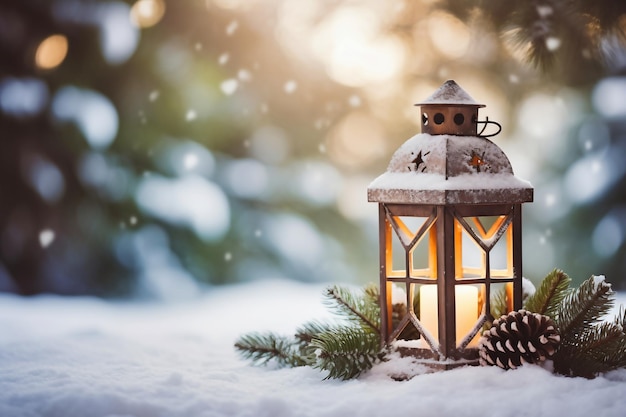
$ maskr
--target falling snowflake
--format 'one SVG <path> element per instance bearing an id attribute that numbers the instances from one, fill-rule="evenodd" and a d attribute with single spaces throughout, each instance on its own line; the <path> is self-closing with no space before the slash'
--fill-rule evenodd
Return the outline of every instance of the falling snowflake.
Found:
<path id="1" fill-rule="evenodd" d="M 156 101 L 159 97 L 160 96 L 160 92 L 158 90 L 154 90 L 150 92 L 149 97 L 149 101 L 152 102 Z"/>
<path id="2" fill-rule="evenodd" d="M 42 248 L 46 248 L 50 245 L 51 245 L 55 238 L 55 232 L 50 229 L 45 229 L 40 232 L 39 237 L 39 241 Z"/>
<path id="3" fill-rule="evenodd" d="M 327 149 L 325 145 L 326 144 L 320 143 L 318 147 L 319 152 L 324 154 L 325 153 L 327 152 Z"/>
<path id="4" fill-rule="evenodd" d="M 219 65 L 224 65 L 229 61 L 230 57 L 231 56 L 227 53 L 223 53 L 218 57 L 218 61 Z"/>
<path id="5" fill-rule="evenodd" d="M 228 36 L 232 36 L 237 30 L 239 26 L 239 24 L 237 20 L 234 20 L 230 22 L 226 28 L 226 33 Z"/>
<path id="6" fill-rule="evenodd" d="M 287 94 L 291 94 L 295 92 L 297 88 L 298 87 L 296 82 L 293 80 L 288 80 L 284 85 L 284 90 Z"/>
<path id="7" fill-rule="evenodd" d="M 509 77 L 509 81 L 513 84 L 518 84 L 519 82 L 519 77 L 515 74 L 510 74 Z"/>
<path id="8" fill-rule="evenodd" d="M 262 103 L 261 106 L 261 113 L 264 114 L 268 113 L 269 109 L 269 105 L 268 107 L 267 103 Z"/>
<path id="9" fill-rule="evenodd" d="M 252 78 L 251 72 L 246 69 L 242 69 L 238 71 L 238 76 L 239 80 L 244 81 L 250 81 Z"/>
<path id="10" fill-rule="evenodd" d="M 188 110 L 185 117 L 187 121 L 192 121 L 196 119 L 197 118 L 197 114 L 195 110 L 191 109 L 189 110 Z"/>
<path id="11" fill-rule="evenodd" d="M 230 252 L 226 252 L 224 255 L 224 260 L 228 262 L 230 262 L 232 259 L 232 254 Z"/>
<path id="12" fill-rule="evenodd" d="M 350 106 L 354 108 L 359 107 L 363 104 L 362 103 L 361 97 L 355 94 L 351 96 L 350 97 L 348 101 Z"/>
<path id="13" fill-rule="evenodd" d="M 536 7 L 538 15 L 543 19 L 547 18 L 548 17 L 553 14 L 553 9 L 551 6 L 547 5 L 537 5 Z"/>
<path id="14" fill-rule="evenodd" d="M 129 223 L 132 225 L 136 225 L 138 221 L 138 220 L 136 216 L 131 216 L 129 220 Z"/>
<path id="15" fill-rule="evenodd" d="M 234 79 L 231 78 L 226 80 L 221 83 L 220 87 L 223 93 L 227 95 L 232 95 L 237 89 L 239 85 L 238 80 Z"/>
<path id="16" fill-rule="evenodd" d="M 559 38 L 553 37 L 547 37 L 545 41 L 546 47 L 548 50 L 553 52 L 557 50 L 561 45 L 561 41 Z"/>
<path id="17" fill-rule="evenodd" d="M 258 238 L 262 236 L 262 231 L 260 229 L 256 229 L 254 233 L 255 237 L 257 237 Z"/>
<path id="18" fill-rule="evenodd" d="M 203 47 L 201 43 L 199 42 L 197 42 L 194 46 L 195 50 L 197 51 L 201 51 Z"/>
<path id="19" fill-rule="evenodd" d="M 140 123 L 145 124 L 147 123 L 147 119 L 143 110 L 139 110 L 138 113 L 138 115 Z"/>

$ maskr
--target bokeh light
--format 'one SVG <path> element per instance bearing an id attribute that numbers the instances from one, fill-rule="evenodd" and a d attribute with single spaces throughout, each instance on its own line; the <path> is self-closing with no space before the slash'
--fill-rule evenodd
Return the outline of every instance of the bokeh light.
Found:
<path id="1" fill-rule="evenodd" d="M 370 9 L 363 7 L 351 7 L 347 6 L 339 8 L 333 13 L 324 19 L 318 26 L 313 37 L 313 49 L 318 57 L 324 64 L 330 77 L 338 82 L 349 86 L 360 87 L 372 84 L 377 84 L 397 78 L 404 65 L 405 57 L 404 45 L 392 35 L 386 35 L 381 32 L 381 23 L 378 16 Z"/>
<path id="2" fill-rule="evenodd" d="M 433 12 L 428 19 L 428 33 L 431 41 L 439 53 L 448 58 L 453 59 L 460 58 L 467 52 L 470 42 L 470 33 L 467 25 L 457 18 L 445 12 Z"/>
<path id="3" fill-rule="evenodd" d="M 351 112 L 332 129 L 327 138 L 327 145 L 328 153 L 332 161 L 340 166 L 351 168 L 362 168 L 366 167 L 378 159 L 385 157 L 389 147 L 387 143 L 386 133 L 382 125 L 375 119 L 360 111 Z"/>
<path id="4" fill-rule="evenodd" d="M 58 67 L 64 60 L 68 52 L 68 40 L 66 36 L 60 34 L 56 34 L 48 37 L 41 42 L 37 48 L 35 55 L 35 63 L 38 68 L 46 70 L 52 69 Z"/>
<path id="5" fill-rule="evenodd" d="M 165 13 L 165 4 L 163 0 L 139 0 L 131 6 L 130 14 L 132 22 L 137 26 L 141 28 L 147 28 L 156 25 L 163 17 Z"/>
<path id="6" fill-rule="evenodd" d="M 15 15 L 0 32 L 0 46 L 6 68 L 0 79 L 0 121 L 3 132 L 0 195 L 5 202 L 0 217 L 0 288 L 16 288 L 25 293 L 37 293 L 39 281 L 52 289 L 84 291 L 143 294 L 166 298 L 169 290 L 183 297 L 198 292 L 198 282 L 217 284 L 260 278 L 293 278 L 301 280 L 376 280 L 377 206 L 366 201 L 367 184 L 384 171 L 395 149 L 420 131 L 420 114 L 414 104 L 428 97 L 447 79 L 454 79 L 478 102 L 486 105 L 478 117 L 502 123 L 502 133 L 490 139 L 505 151 L 517 175 L 533 182 L 536 201 L 524 208 L 525 275 L 536 280 L 555 266 L 588 273 L 616 271 L 626 255 L 623 187 L 626 180 L 624 129 L 626 83 L 619 57 L 626 56 L 618 41 L 611 41 L 611 76 L 566 65 L 563 54 L 577 49 L 572 40 L 554 33 L 546 34 L 533 46 L 520 26 L 492 21 L 487 2 L 471 9 L 465 3 L 428 0 L 208 0 L 188 1 L 140 0 L 53 1 L 47 6 L 13 2 L 5 7 Z M 535 46 L 542 47 L 560 72 L 552 78 L 524 62 Z M 581 48 L 586 63 L 605 64 Z M 530 5 L 532 16 L 546 12 Z"/>

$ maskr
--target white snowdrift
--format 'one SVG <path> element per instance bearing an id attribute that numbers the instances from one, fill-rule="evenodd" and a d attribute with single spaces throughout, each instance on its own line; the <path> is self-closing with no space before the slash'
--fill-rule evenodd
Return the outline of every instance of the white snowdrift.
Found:
<path id="1" fill-rule="evenodd" d="M 88 417 L 313 416 L 499 416 L 623 416 L 626 409 L 626 369 L 591 380 L 555 376 L 540 367 L 532 366 L 506 372 L 496 368 L 471 367 L 417 376 L 409 381 L 397 382 L 386 377 L 383 367 L 376 368 L 356 381 L 322 381 L 324 374 L 309 368 L 285 369 L 255 368 L 239 358 L 231 346 L 238 335 L 254 330 L 289 333 L 307 319 L 328 317 L 320 301 L 323 287 L 281 282 L 266 282 L 217 289 L 202 298 L 183 304 L 171 305 L 109 302 L 88 298 L 66 298 L 46 296 L 27 299 L 0 294 L 0 417 Z"/>

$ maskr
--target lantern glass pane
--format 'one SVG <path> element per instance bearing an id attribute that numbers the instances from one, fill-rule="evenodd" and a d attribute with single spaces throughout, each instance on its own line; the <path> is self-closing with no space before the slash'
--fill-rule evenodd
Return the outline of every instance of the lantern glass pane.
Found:
<path id="1" fill-rule="evenodd" d="M 494 320 L 508 313 L 513 310 L 513 287 L 512 283 L 492 283 L 490 287 L 490 300 L 489 307 L 490 313 Z"/>
<path id="2" fill-rule="evenodd" d="M 459 218 L 455 219 L 455 247 L 456 269 L 455 274 L 457 279 L 486 278 L 489 270 L 489 277 L 512 277 L 512 228 L 509 216 L 502 215 L 500 216 L 480 216 Z"/>
<path id="3" fill-rule="evenodd" d="M 478 285 L 465 285 L 456 287 L 456 324 L 457 328 L 456 341 L 458 347 L 476 347 L 484 329 L 485 317 L 483 314 L 486 310 L 486 304 L 485 300 L 486 294 L 486 284 Z M 470 338 L 466 345 L 466 338 Z"/>
<path id="4" fill-rule="evenodd" d="M 460 262 L 457 262 L 456 269 L 457 270 L 456 275 L 457 278 L 476 278 L 485 277 L 485 252 L 467 232 L 463 231 L 461 234 L 461 246 L 456 250 L 460 250 L 461 254 L 460 258 Z"/>
<path id="5" fill-rule="evenodd" d="M 456 338 L 457 344 L 460 344 L 467 335 L 474 334 L 469 345 L 471 347 L 476 344 L 479 338 L 481 322 L 480 321 L 480 314 L 485 303 L 480 299 L 483 292 L 480 287 L 485 286 L 467 285 L 457 285 L 455 288 L 455 302 Z M 437 285 L 422 285 L 420 289 L 419 302 L 419 313 L 420 322 L 429 333 L 437 340 L 439 336 L 438 327 L 438 310 Z"/>
<path id="6" fill-rule="evenodd" d="M 512 226 L 509 226 L 506 232 L 498 241 L 490 252 L 490 276 L 493 278 L 510 278 L 513 276 L 512 253 Z"/>
<path id="7" fill-rule="evenodd" d="M 433 231 L 433 222 L 429 222 L 429 218 L 425 217 L 401 216 L 391 216 L 391 228 L 392 230 L 390 242 L 391 246 L 391 259 L 387 259 L 390 263 L 388 266 L 389 276 L 395 277 L 436 278 L 436 257 L 435 253 L 436 241 L 436 237 Z"/>
<path id="8" fill-rule="evenodd" d="M 437 289 L 437 285 L 420 285 L 417 291 L 415 291 L 415 297 L 414 301 L 416 314 L 423 328 L 432 336 L 434 340 L 438 340 L 438 312 Z"/>
<path id="9" fill-rule="evenodd" d="M 387 272 L 390 277 L 406 277 L 406 252 L 402 243 L 400 239 L 397 234 L 392 231 L 391 234 L 391 257 L 387 260 L 391 263 L 387 265 Z"/>

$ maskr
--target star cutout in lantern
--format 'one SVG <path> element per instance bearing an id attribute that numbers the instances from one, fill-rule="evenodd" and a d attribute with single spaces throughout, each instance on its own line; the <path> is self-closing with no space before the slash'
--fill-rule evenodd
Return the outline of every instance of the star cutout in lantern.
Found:
<path id="1" fill-rule="evenodd" d="M 426 154 L 422 155 L 422 151 L 420 151 L 414 160 L 410 161 L 415 164 L 415 171 L 417 172 L 421 171 L 419 169 L 420 165 L 424 164 L 424 166 L 421 170 L 422 173 L 426 168 L 425 163 L 425 162 L 422 157 L 427 155 L 431 152 L 430 151 L 425 153 Z"/>
<path id="2" fill-rule="evenodd" d="M 481 168 L 480 167 L 485 164 L 484 158 L 485 152 L 481 153 L 483 154 L 479 154 L 475 151 L 472 151 L 470 162 L 470 165 L 476 169 L 476 172 L 480 173 L 481 172 Z"/>

